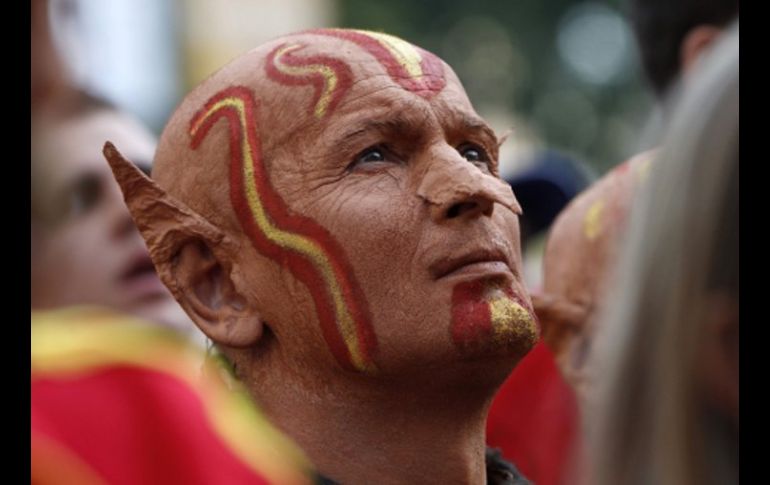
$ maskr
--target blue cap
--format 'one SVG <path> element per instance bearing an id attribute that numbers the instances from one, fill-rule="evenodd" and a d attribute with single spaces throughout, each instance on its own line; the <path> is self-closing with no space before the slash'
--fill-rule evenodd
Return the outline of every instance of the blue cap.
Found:
<path id="1" fill-rule="evenodd" d="M 535 155 L 534 160 L 529 167 L 514 175 L 506 178 L 512 189 L 524 212 L 522 219 L 526 221 L 528 235 L 533 235 L 548 228 L 556 217 L 570 201 L 574 197 L 588 186 L 596 177 L 586 166 L 565 154 L 554 150 L 543 150 Z"/>

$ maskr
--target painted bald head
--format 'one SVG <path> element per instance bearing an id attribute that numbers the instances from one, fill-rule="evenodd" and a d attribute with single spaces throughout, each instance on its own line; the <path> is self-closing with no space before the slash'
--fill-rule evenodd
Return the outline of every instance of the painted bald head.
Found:
<path id="1" fill-rule="evenodd" d="M 499 179 L 497 167 L 498 139 L 473 109 L 454 72 L 435 56 L 400 39 L 380 33 L 324 28 L 278 38 L 249 52 L 214 74 L 186 97 L 164 130 L 155 158 L 152 183 L 134 171 L 109 145 L 105 151 L 165 283 L 201 329 L 234 356 L 238 348 L 248 349 L 249 358 L 373 374 L 387 374 L 448 361 L 517 360 L 534 345 L 538 331 L 522 281 L 517 214 L 521 211 L 508 185 Z"/>
<path id="2" fill-rule="evenodd" d="M 584 397 L 591 382 L 585 367 L 590 353 L 598 315 L 604 305 L 613 268 L 621 247 L 634 195 L 638 187 L 646 178 L 654 152 L 645 152 L 620 165 L 589 188 L 568 205 L 553 224 L 546 246 L 543 263 L 544 279 L 542 292 L 533 296 L 534 307 L 542 326 L 544 340 L 553 351 L 563 374 L 574 388 Z"/>

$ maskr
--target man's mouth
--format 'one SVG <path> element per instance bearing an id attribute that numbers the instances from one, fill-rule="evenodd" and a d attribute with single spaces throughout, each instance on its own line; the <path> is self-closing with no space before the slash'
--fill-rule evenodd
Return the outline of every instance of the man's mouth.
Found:
<path id="1" fill-rule="evenodd" d="M 478 249 L 455 256 L 440 259 L 429 267 L 429 271 L 435 280 L 443 278 L 457 276 L 472 276 L 476 275 L 483 276 L 504 275 L 502 274 L 512 275 L 512 270 L 503 252 L 498 250 Z"/>

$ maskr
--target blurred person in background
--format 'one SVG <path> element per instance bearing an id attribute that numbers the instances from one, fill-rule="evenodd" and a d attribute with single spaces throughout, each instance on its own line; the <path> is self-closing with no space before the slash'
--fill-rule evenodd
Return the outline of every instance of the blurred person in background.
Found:
<path id="1" fill-rule="evenodd" d="M 556 220 L 547 240 L 543 265 L 543 291 L 533 294 L 533 302 L 543 329 L 543 338 L 555 354 L 560 368 L 569 382 L 576 388 L 580 398 L 590 393 L 591 383 L 585 375 L 584 366 L 590 353 L 597 313 L 603 304 L 607 275 L 616 259 L 624 237 L 627 218 L 636 192 L 645 182 L 654 162 L 655 150 L 649 150 L 633 157 L 609 172 L 569 204 Z M 738 13 L 738 1 L 722 0 L 669 2 L 664 0 L 630 0 L 630 19 L 636 33 L 644 71 L 663 107 L 669 94 L 679 86 L 686 91 L 692 79 L 693 68 L 716 41 L 729 23 Z"/>
<path id="2" fill-rule="evenodd" d="M 105 139 L 120 139 L 144 170 L 149 171 L 156 143 L 155 137 L 134 118 L 103 99 L 93 96 L 75 85 L 56 50 L 48 27 L 49 3 L 44 0 L 34 0 L 32 4 L 32 53 L 31 212 L 31 309 L 48 309 L 77 305 L 100 305 L 171 327 L 202 341 L 202 337 L 157 277 L 145 245 L 124 205 L 121 193 L 101 155 L 101 145 Z"/>
<path id="3" fill-rule="evenodd" d="M 56 51 L 49 27 L 49 0 L 31 0 L 31 108 L 33 113 L 54 102 L 66 99 L 73 94 L 74 88 L 61 60 Z"/>
<path id="4" fill-rule="evenodd" d="M 605 301 L 607 275 L 618 255 L 625 233 L 627 219 L 637 190 L 646 184 L 655 151 L 646 151 L 616 167 L 573 200 L 556 219 L 547 238 L 543 261 L 543 286 L 532 293 L 533 302 L 542 330 L 542 338 L 554 355 L 559 368 L 569 384 L 576 390 L 580 410 L 585 412 L 593 399 L 592 381 L 586 371 L 585 365 L 590 355 L 597 314 Z M 680 75 L 690 72 L 736 14 L 739 6 L 735 0 L 686 1 L 673 3 L 659 0 L 631 0 L 631 20 L 642 55 L 642 66 L 662 106 Z M 570 483 L 585 461 L 581 456 L 583 446 L 582 433 L 578 432 L 571 460 L 573 469 L 566 467 L 562 483 Z"/>
<path id="5" fill-rule="evenodd" d="M 134 119 L 109 103 L 76 87 L 63 68 L 49 36 L 47 22 L 48 1 L 32 0 L 31 269 L 31 363 L 30 398 L 31 483 L 43 485 L 105 483 L 120 485 L 181 483 L 194 484 L 310 483 L 309 466 L 299 450 L 267 422 L 215 358 L 207 358 L 195 341 L 203 339 L 155 273 L 145 245 L 127 211 L 119 189 L 100 153 L 104 139 L 121 140 L 123 148 L 132 153 L 143 170 L 148 171 L 155 150 L 156 138 Z"/>
<path id="6" fill-rule="evenodd" d="M 595 347 L 588 369 L 597 388 L 598 406 L 588 411 L 595 437 L 590 483 L 600 485 L 657 483 L 663 485 L 738 484 L 739 384 L 739 215 L 739 83 L 738 26 L 703 61 L 675 110 L 650 181 L 641 192 L 630 221 L 628 242 L 611 280 L 613 284 L 606 312 L 601 315 Z"/>
<path id="7" fill-rule="evenodd" d="M 134 119 L 109 104 L 82 91 L 75 90 L 73 95 L 33 114 L 32 132 L 31 305 L 33 309 L 46 309 L 76 305 L 102 305 L 186 332 L 197 331 L 156 275 L 145 244 L 135 227 L 123 201 L 122 195 L 100 153 L 100 147 L 105 139 L 119 139 L 148 173 L 155 146 L 154 136 Z"/>
<path id="8" fill-rule="evenodd" d="M 688 75 L 725 31 L 727 27 L 738 15 L 738 2 L 734 0 L 682 0 L 675 2 L 663 0 L 628 0 L 629 19 L 633 27 L 646 79 L 659 100 L 664 100 L 680 78 L 684 76 L 686 84 Z"/>

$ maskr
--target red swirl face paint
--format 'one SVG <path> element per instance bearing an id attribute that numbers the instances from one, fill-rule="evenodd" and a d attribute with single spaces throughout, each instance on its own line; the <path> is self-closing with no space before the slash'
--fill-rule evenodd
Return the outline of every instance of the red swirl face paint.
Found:
<path id="1" fill-rule="evenodd" d="M 385 69 L 393 81 L 406 90 L 428 99 L 435 95 L 445 87 L 446 83 L 442 61 L 433 54 L 396 37 L 383 33 L 360 30 L 326 29 L 316 29 L 308 32 L 320 35 L 332 36 L 353 42 L 374 56 Z"/>
<path id="2" fill-rule="evenodd" d="M 230 199 L 242 227 L 258 252 L 287 266 L 293 275 L 307 287 L 312 296 L 324 338 L 333 355 L 342 367 L 352 370 L 371 373 L 376 371 L 375 358 L 377 344 L 366 301 L 341 247 L 328 231 L 311 219 L 290 212 L 282 199 L 273 188 L 262 160 L 256 117 L 258 106 L 249 88 L 237 86 L 225 89 L 212 96 L 190 121 L 191 146 L 194 150 L 202 143 L 212 126 L 221 119 L 227 120 L 230 134 Z"/>
<path id="3" fill-rule="evenodd" d="M 308 112 L 319 119 L 331 114 L 351 85 L 352 75 L 349 66 L 340 60 L 332 57 L 320 55 L 302 57 L 298 54 L 307 46 L 297 43 L 285 43 L 276 47 L 268 54 L 265 66 L 266 72 L 269 78 L 283 85 L 294 86 L 312 85 L 315 91 L 313 101 Z"/>

